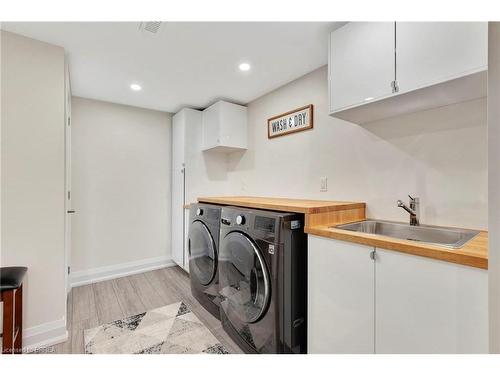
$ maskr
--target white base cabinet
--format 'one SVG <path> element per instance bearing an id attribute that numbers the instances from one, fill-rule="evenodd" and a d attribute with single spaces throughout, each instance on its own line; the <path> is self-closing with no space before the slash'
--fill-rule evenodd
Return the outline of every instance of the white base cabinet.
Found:
<path id="1" fill-rule="evenodd" d="M 373 248 L 341 241 L 331 240 L 320 237 L 309 235 L 308 246 L 308 353 L 374 353 L 374 264 L 370 257 Z"/>
<path id="2" fill-rule="evenodd" d="M 376 300 L 376 340 L 375 347 L 377 353 L 406 353 L 411 354 L 444 353 L 488 353 L 488 276 L 487 271 L 480 269 L 388 250 L 376 249 L 376 276 L 375 280 Z"/>
<path id="3" fill-rule="evenodd" d="M 310 353 L 427 353 L 431 354 L 446 353 L 488 353 L 488 274 L 485 270 L 388 250 L 379 249 L 342 241 L 308 235 L 308 349 Z"/>

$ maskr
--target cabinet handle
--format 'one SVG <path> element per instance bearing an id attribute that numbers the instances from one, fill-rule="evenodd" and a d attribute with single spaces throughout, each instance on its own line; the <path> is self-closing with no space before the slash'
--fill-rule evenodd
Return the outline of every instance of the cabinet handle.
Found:
<path id="1" fill-rule="evenodd" d="M 375 260 L 376 260 L 376 251 L 374 250 L 370 252 L 370 259 Z"/>
<path id="2" fill-rule="evenodd" d="M 398 82 L 395 80 L 391 82 L 392 93 L 398 93 L 399 91 L 399 89 Z"/>

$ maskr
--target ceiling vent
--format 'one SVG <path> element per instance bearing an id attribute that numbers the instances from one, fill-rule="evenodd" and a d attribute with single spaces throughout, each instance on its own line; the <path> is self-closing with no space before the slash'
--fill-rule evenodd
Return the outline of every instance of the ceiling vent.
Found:
<path id="1" fill-rule="evenodd" d="M 156 34 L 159 32 L 162 22 L 160 21 L 152 21 L 148 22 L 141 22 L 139 26 L 139 30 L 143 32 L 154 34 Z"/>

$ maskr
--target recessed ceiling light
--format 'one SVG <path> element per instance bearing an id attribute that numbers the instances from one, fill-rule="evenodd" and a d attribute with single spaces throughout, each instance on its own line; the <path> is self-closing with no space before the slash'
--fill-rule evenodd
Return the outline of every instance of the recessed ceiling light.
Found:
<path id="1" fill-rule="evenodd" d="M 239 69 L 242 71 L 249 71 L 251 67 L 249 63 L 242 63 L 239 65 Z"/>
<path id="2" fill-rule="evenodd" d="M 134 91 L 141 91 L 142 89 L 142 87 L 138 84 L 133 83 L 133 84 L 130 85 L 130 89 Z"/>

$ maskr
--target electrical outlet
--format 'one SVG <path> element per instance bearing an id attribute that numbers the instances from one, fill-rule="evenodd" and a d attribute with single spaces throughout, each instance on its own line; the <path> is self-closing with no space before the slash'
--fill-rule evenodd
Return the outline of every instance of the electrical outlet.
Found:
<path id="1" fill-rule="evenodd" d="M 320 192 L 326 192 L 328 191 L 327 182 L 327 177 L 320 177 Z"/>

